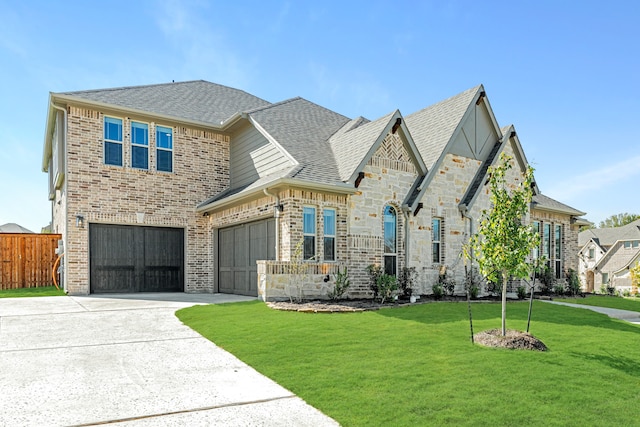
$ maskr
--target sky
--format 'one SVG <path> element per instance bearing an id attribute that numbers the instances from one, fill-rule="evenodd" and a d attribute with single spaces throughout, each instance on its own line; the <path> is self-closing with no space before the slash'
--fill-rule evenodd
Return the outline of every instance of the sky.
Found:
<path id="1" fill-rule="evenodd" d="M 404 116 L 482 83 L 500 127 L 514 124 L 529 163 L 534 167 L 537 184 L 543 193 L 583 212 L 595 224 L 619 212 L 640 213 L 640 1 L 580 1 L 465 1 L 374 1 L 182 1 L 172 0 L 100 1 L 0 0 L 0 224 L 15 222 L 37 233 L 52 220 L 47 175 L 42 172 L 42 152 L 49 93 L 195 80 L 205 80 L 241 89 L 273 103 L 298 96 L 349 117 L 363 116 L 372 120 L 399 109 Z"/>

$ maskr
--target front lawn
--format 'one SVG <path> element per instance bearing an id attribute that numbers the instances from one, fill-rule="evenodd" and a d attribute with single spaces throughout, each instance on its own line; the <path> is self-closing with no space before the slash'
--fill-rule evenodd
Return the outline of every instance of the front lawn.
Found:
<path id="1" fill-rule="evenodd" d="M 579 304 L 595 306 L 618 309 L 640 312 L 640 298 L 633 299 L 606 295 L 589 295 L 584 298 L 571 298 L 553 299 L 556 301 Z"/>
<path id="2" fill-rule="evenodd" d="M 47 286 L 49 287 L 26 288 L 16 289 L 0 290 L 0 298 L 32 297 L 45 296 L 62 296 L 66 295 L 63 290 L 59 290 L 54 286 Z"/>
<path id="3" fill-rule="evenodd" d="M 549 347 L 549 352 L 490 349 L 470 344 L 466 303 L 433 303 L 361 313 L 315 314 L 276 311 L 259 302 L 198 306 L 177 311 L 180 320 L 345 426 L 393 425 L 398 426 L 429 425 L 577 425 L 631 425 L 640 419 L 638 400 L 640 377 L 640 327 L 611 319 L 604 315 L 580 309 L 543 303 L 535 301 L 531 332 Z M 473 304 L 475 332 L 500 327 L 500 304 Z M 527 302 L 515 302 L 508 305 L 507 327 L 522 330 L 526 327 Z"/>

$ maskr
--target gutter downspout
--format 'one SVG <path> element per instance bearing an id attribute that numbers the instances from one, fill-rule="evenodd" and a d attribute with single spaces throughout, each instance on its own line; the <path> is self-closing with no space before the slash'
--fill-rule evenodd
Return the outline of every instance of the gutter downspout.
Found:
<path id="1" fill-rule="evenodd" d="M 405 241 L 405 260 L 404 264 L 405 268 L 409 268 L 410 252 L 410 238 L 409 240 L 410 232 L 409 215 L 412 209 L 407 205 L 403 205 L 401 208 L 405 222 L 405 231 L 404 235 Z"/>
<path id="2" fill-rule="evenodd" d="M 275 225 L 275 255 L 276 261 L 280 261 L 280 256 L 279 251 L 280 247 L 279 240 L 279 236 L 280 220 L 279 222 L 281 212 L 280 211 L 280 200 L 279 196 L 268 192 L 268 187 L 263 190 L 265 195 L 270 196 L 275 198 L 276 202 L 274 209 L 274 217 L 276 222 Z"/>
<path id="3" fill-rule="evenodd" d="M 67 134 L 67 128 L 68 114 L 67 109 L 56 105 L 50 100 L 50 106 L 59 111 L 63 112 L 64 121 L 63 125 L 64 127 L 63 131 L 64 141 L 64 181 L 63 188 L 65 189 L 64 194 L 68 194 L 66 190 L 68 181 L 68 157 Z M 65 223 L 63 239 L 63 250 L 65 254 L 68 246 L 68 227 L 69 229 L 68 220 L 69 203 L 68 199 L 65 203 L 65 210 L 64 215 Z M 62 266 L 63 270 L 62 272 L 63 276 L 62 286 L 65 293 L 68 293 L 66 284 L 68 275 L 67 272 L 67 262 L 64 262 Z M 55 200 L 55 196 L 53 203 L 52 201 L 51 231 L 53 231 L 53 216 Z"/>
<path id="4" fill-rule="evenodd" d="M 468 208 L 466 204 L 461 204 L 463 205 L 459 205 L 459 210 L 463 218 L 469 219 L 469 239 L 473 234 L 474 230 L 473 229 L 473 219 L 468 213 Z M 473 267 L 474 255 L 473 250 L 474 249 L 470 248 L 470 261 L 471 267 L 469 271 L 470 277 L 469 277 L 471 284 L 473 281 Z"/>

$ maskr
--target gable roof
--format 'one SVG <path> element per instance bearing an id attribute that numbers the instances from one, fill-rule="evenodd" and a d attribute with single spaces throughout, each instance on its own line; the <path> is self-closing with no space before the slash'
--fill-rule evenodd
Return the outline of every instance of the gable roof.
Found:
<path id="1" fill-rule="evenodd" d="M 425 108 L 406 117 L 407 125 L 428 169 L 431 170 L 455 132 L 475 96 L 483 89 L 482 85 L 478 85 L 459 94 Z"/>
<path id="2" fill-rule="evenodd" d="M 222 123 L 236 113 L 271 104 L 270 103 L 244 91 L 213 83 L 202 80 L 192 81 L 92 90 L 70 92 L 52 93 L 54 97 L 64 99 L 86 100 L 92 103 L 99 103 L 171 117 L 204 123 L 219 127 Z"/>
<path id="3" fill-rule="evenodd" d="M 582 247 L 591 239 L 592 239 L 601 246 L 607 249 L 619 240 L 640 240 L 640 219 L 637 220 L 623 226 L 619 227 L 592 229 L 585 230 L 579 233 L 578 239 L 580 248 Z"/>
<path id="4" fill-rule="evenodd" d="M 247 112 L 250 119 L 262 129 L 286 151 L 300 166 L 291 177 L 323 183 L 336 183 L 340 181 L 340 176 L 336 162 L 328 139 L 348 122 L 348 118 L 304 99 L 299 97 Z"/>

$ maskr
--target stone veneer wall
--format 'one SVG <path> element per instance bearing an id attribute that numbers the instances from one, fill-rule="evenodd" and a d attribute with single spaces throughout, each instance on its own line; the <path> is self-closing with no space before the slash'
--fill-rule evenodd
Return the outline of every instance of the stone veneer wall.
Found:
<path id="1" fill-rule="evenodd" d="M 156 124 L 173 128 L 173 173 L 155 171 L 155 120 L 108 114 L 123 119 L 123 167 L 105 165 L 103 161 L 103 122 L 104 112 L 70 105 L 68 109 L 67 142 L 68 157 L 66 183 L 66 199 L 68 215 L 66 219 L 66 266 L 65 289 L 72 294 L 89 294 L 89 223 L 100 223 L 176 227 L 185 229 L 185 292 L 211 292 L 213 288 L 211 261 L 211 240 L 208 233 L 208 220 L 195 212 L 197 204 L 228 186 L 229 166 L 229 136 L 163 121 Z M 138 120 L 149 124 L 149 170 L 131 169 L 130 164 L 130 119 Z M 79 229 L 74 222 L 77 214 L 83 215 L 88 224 Z M 54 224 L 59 224 L 62 213 L 54 211 Z"/>
<path id="2" fill-rule="evenodd" d="M 561 250 L 562 260 L 562 272 L 561 277 L 564 279 L 569 268 L 573 269 L 577 274 L 579 270 L 578 259 L 579 246 L 578 248 L 578 239 L 579 227 L 575 225 L 571 224 L 571 217 L 567 215 L 535 209 L 531 209 L 531 221 L 538 221 L 542 224 L 546 223 L 550 223 L 552 227 L 551 232 L 551 260 L 554 260 L 555 251 L 553 238 L 554 234 L 554 226 L 558 224 L 562 226 Z"/>
<path id="3" fill-rule="evenodd" d="M 385 206 L 390 205 L 395 208 L 397 216 L 397 265 L 398 271 L 405 266 L 405 230 L 407 222 L 401 207 L 418 175 L 408 153 L 397 134 L 389 134 L 364 168 L 365 177 L 361 182 L 357 192 L 348 198 L 349 220 L 347 230 L 347 243 L 349 276 L 351 280 L 350 297 L 371 297 L 366 270 L 367 265 L 375 264 L 383 265 L 383 213 Z"/>

